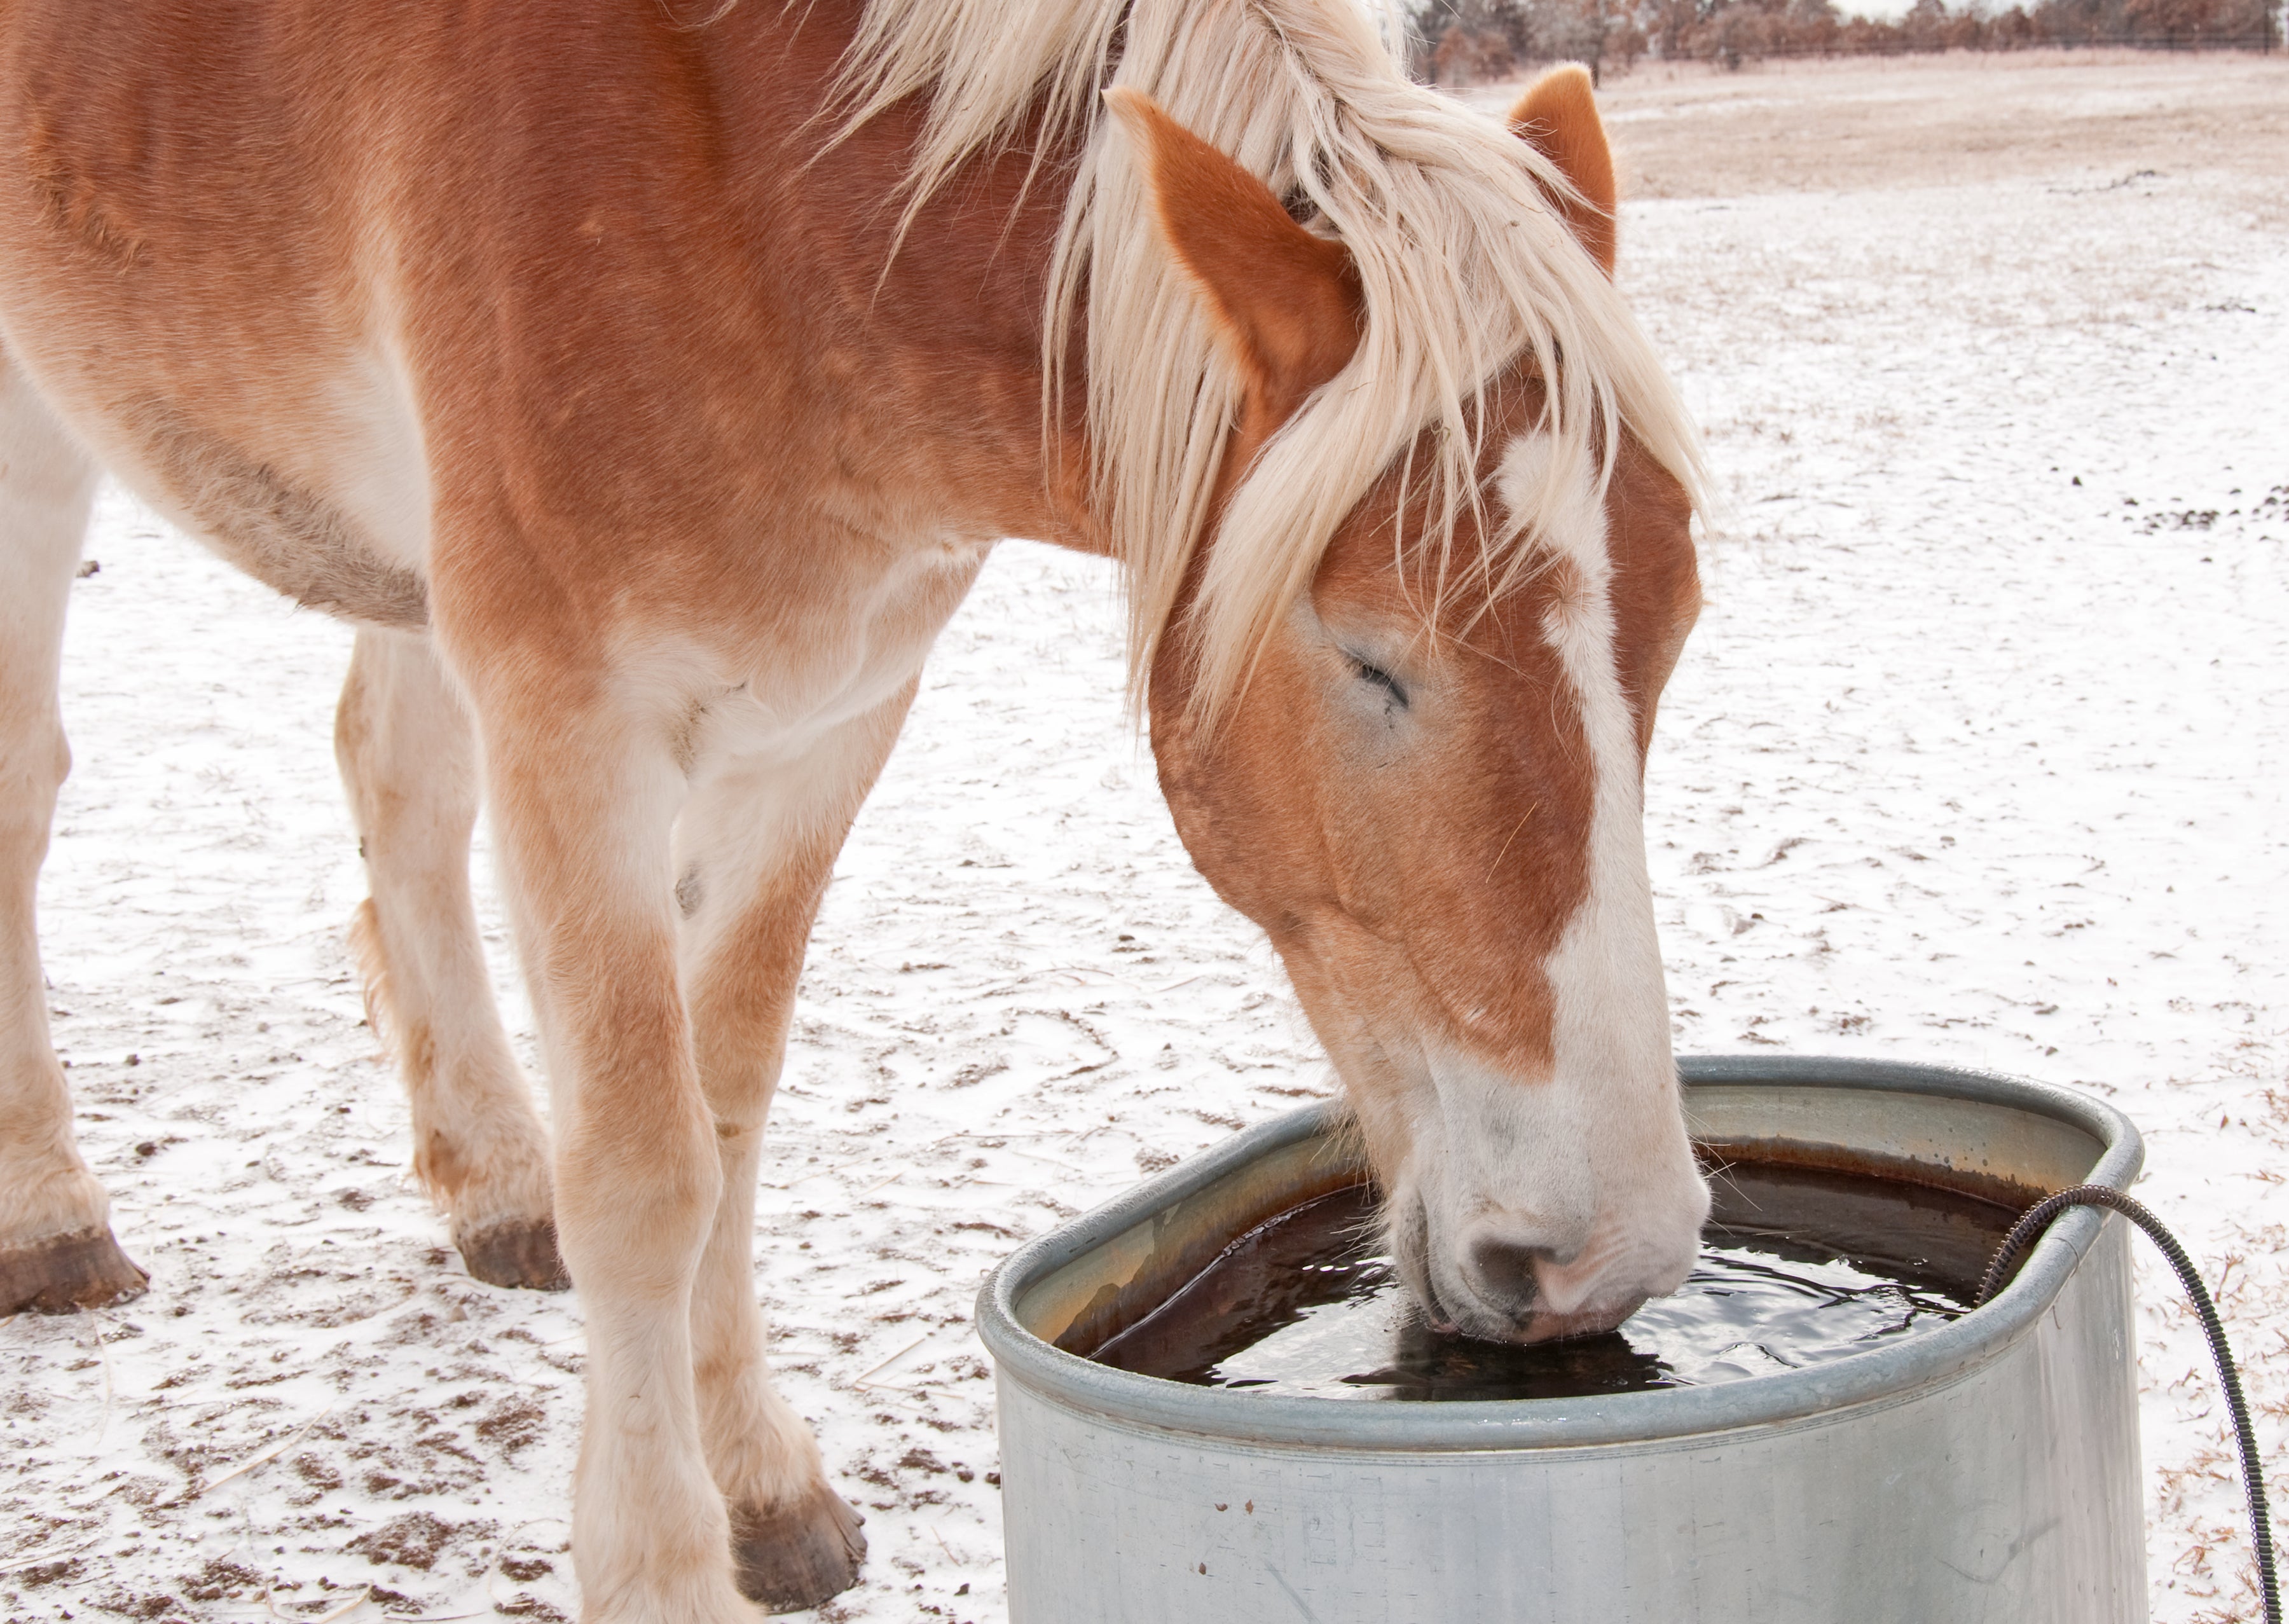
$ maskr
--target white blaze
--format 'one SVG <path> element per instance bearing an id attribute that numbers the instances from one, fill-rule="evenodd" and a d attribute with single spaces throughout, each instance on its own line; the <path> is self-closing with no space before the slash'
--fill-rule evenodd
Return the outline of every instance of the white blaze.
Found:
<path id="1" fill-rule="evenodd" d="M 1682 1283 L 1708 1201 L 1681 1127 L 1665 991 L 1644 849 L 1641 774 L 1634 716 L 1617 670 L 1607 518 L 1593 470 L 1585 458 L 1553 467 L 1550 437 L 1535 433 L 1514 441 L 1499 468 L 1498 490 L 1512 513 L 1533 513 L 1542 499 L 1554 521 L 1531 542 L 1555 561 L 1559 591 L 1543 625 L 1574 691 L 1594 777 L 1587 893 L 1545 967 L 1555 999 L 1553 1075 L 1545 1087 L 1558 1095 L 1537 1113 L 1566 1123 L 1573 1145 L 1543 1144 L 1535 1160 L 1565 1154 L 1587 1158 L 1566 1184 L 1587 1172 L 1596 1191 L 1595 1240 L 1577 1256 L 1543 1266 L 1539 1275 L 1543 1308 L 1557 1315 L 1600 1310 L 1607 1299 L 1665 1294 Z"/>

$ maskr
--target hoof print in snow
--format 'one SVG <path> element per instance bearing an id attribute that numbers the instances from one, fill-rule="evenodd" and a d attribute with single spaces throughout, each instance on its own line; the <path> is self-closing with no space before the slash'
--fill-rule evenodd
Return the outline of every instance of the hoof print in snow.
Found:
<path id="1" fill-rule="evenodd" d="M 107 1306 L 140 1295 L 148 1286 L 149 1275 L 121 1251 L 108 1227 L 100 1227 L 23 1247 L 0 1251 L 0 1316 L 28 1309 L 43 1312 L 60 1313 Z"/>
<path id="2" fill-rule="evenodd" d="M 732 1515 L 733 1552 L 740 1592 L 774 1612 L 791 1612 L 818 1606 L 855 1583 L 867 1548 L 860 1525 L 862 1516 L 832 1491 L 820 1485 L 809 1499 L 785 1509 L 734 1509 Z"/>
<path id="3" fill-rule="evenodd" d="M 568 1289 L 571 1284 L 559 1253 L 553 1221 L 504 1222 L 456 1239 L 467 1270 L 473 1278 L 494 1286 L 555 1292 Z"/>

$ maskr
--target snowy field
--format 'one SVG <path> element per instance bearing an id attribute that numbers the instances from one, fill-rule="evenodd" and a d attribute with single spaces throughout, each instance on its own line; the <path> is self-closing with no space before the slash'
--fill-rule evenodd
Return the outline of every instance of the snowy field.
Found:
<path id="1" fill-rule="evenodd" d="M 1711 604 L 1668 695 L 1651 769 L 1649 834 L 1680 1051 L 1783 1048 L 1961 1062 L 2099 1090 L 2147 1133 L 2149 1199 L 2225 1286 L 2222 1297 L 2277 1470 L 2289 1425 L 2289 225 L 2277 202 L 2289 150 L 2258 140 L 2189 145 L 2178 163 L 2108 145 L 2103 121 L 2024 162 L 1918 170 L 1915 146 L 1881 177 L 1664 186 L 1625 210 L 1623 278 L 1703 418 L 1729 509 L 1704 551 Z M 578 1616 L 563 1519 L 581 1404 L 579 1302 L 473 1284 L 408 1174 L 407 1109 L 363 1023 L 342 928 L 363 887 L 329 749 L 347 632 L 271 599 L 114 494 L 104 500 L 73 609 L 65 701 L 77 752 L 42 893 L 55 1025 L 121 1241 L 154 1275 L 148 1296 L 107 1312 L 0 1322 L 0 1618 L 144 1620 Z M 846 852 L 818 929 L 764 1174 L 759 1289 L 777 1318 L 776 1366 L 873 1542 L 864 1583 L 820 1617 L 873 1622 L 1004 1620 L 991 1381 L 969 1318 L 978 1278 L 1017 1243 L 1178 1157 L 1331 1088 L 1272 954 L 1191 872 L 1121 709 L 1113 585 L 1099 567 L 1017 543 L 1003 548 L 940 646 L 905 739 Z M 2155 1618 L 2172 1624 L 2255 1616 L 2223 1423 L 2196 1332 L 2151 1254 L 2141 1254 L 2141 1358 Z M 1787 139 L 1844 72 L 1718 84 L 1723 110 L 1642 75 L 1612 89 L 1618 139 Z M 2052 68 L 2059 95 L 2200 107 L 2208 63 Z M 1987 118 L 2002 79 L 1930 75 L 1918 92 Z M 2289 104 L 2289 71 L 2242 63 L 2239 92 Z M 529 1031 L 498 930 L 496 976 Z"/>

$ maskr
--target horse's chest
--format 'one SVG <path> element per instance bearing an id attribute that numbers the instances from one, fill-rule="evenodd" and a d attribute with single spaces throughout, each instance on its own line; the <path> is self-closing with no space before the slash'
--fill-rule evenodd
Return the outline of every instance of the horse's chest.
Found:
<path id="1" fill-rule="evenodd" d="M 690 736 L 693 756 L 799 755 L 820 738 L 901 698 L 915 680 L 939 631 L 964 597 L 990 549 L 990 544 L 949 542 L 921 546 L 870 579 L 841 583 L 838 589 L 803 594 L 783 604 L 761 634 L 743 637 L 734 672 L 718 662 L 728 690 L 703 707 Z"/>

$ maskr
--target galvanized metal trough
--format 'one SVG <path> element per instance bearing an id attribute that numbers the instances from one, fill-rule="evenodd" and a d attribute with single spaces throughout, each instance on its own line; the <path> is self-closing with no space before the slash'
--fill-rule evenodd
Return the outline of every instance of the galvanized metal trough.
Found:
<path id="1" fill-rule="evenodd" d="M 1010 1610 L 1015 1624 L 2131 1624 L 2147 1615 L 2127 1226 L 2086 1207 L 2063 1216 L 1993 1302 L 1938 1330 L 1815 1367 L 1720 1384 L 1561 1400 L 1426 1404 L 1272 1397 L 1180 1384 L 1097 1365 L 1058 1346 L 1090 1348 L 1159 1304 L 1241 1233 L 1300 1201 L 1359 1179 L 1334 1108 L 1320 1105 L 1261 1125 L 1027 1246 L 989 1278 L 978 1302 L 979 1329 L 996 1361 Z M 2127 1187 L 2143 1158 L 2129 1120 L 2079 1094 L 1982 1072 L 1856 1059 L 1716 1057 L 1681 1063 L 1694 1136 L 1721 1152 L 1912 1176 L 2028 1199 L 2083 1181 Z"/>

